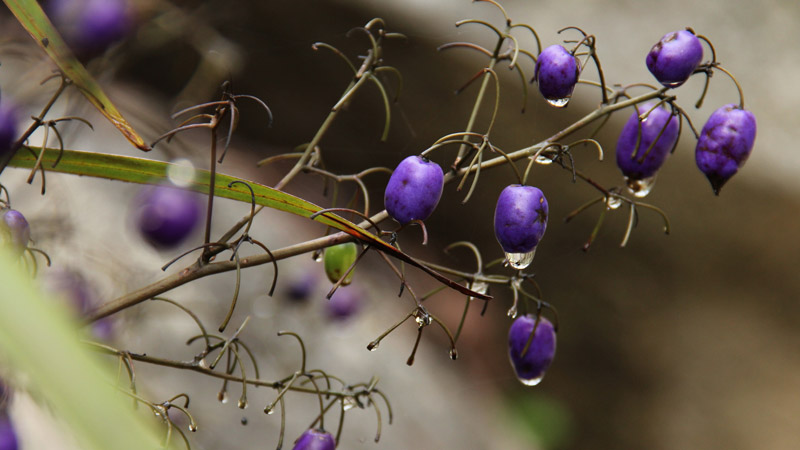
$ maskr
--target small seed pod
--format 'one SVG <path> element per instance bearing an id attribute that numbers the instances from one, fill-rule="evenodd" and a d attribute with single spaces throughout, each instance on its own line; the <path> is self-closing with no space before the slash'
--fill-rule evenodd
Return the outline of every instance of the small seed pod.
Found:
<path id="1" fill-rule="evenodd" d="M 701 63 L 703 56 L 703 49 L 699 39 L 692 31 L 687 29 L 666 34 L 652 47 L 646 58 L 646 64 L 649 70 L 663 86 L 672 88 L 680 86 L 691 76 Z"/>
<path id="2" fill-rule="evenodd" d="M 392 174 L 385 190 L 384 204 L 389 215 L 402 225 L 406 224 L 414 220 L 425 220 L 431 215 L 440 200 L 443 189 L 444 175 L 440 166 L 426 158 L 414 155 L 406 158 L 398 165 Z"/>
<path id="3" fill-rule="evenodd" d="M 361 310 L 363 302 L 363 292 L 355 286 L 351 286 L 345 288 L 341 287 L 335 291 L 332 297 L 325 302 L 325 314 L 330 319 L 338 321 L 343 321 L 352 317 Z"/>
<path id="4" fill-rule="evenodd" d="M 16 109 L 10 106 L 4 104 L 0 106 L 0 155 L 2 155 L 9 151 L 18 136 L 18 119 Z"/>
<path id="5" fill-rule="evenodd" d="M 332 283 L 336 283 L 344 275 L 347 270 L 355 261 L 358 255 L 358 246 L 352 242 L 347 242 L 326 248 L 324 252 L 324 266 L 327 277 Z M 353 269 L 340 285 L 345 286 L 351 283 L 354 272 Z"/>
<path id="6" fill-rule="evenodd" d="M 8 245 L 18 256 L 26 248 L 30 239 L 30 227 L 24 216 L 18 211 L 8 208 L 0 210 L 0 245 Z"/>
<path id="7" fill-rule="evenodd" d="M 334 437 L 329 433 L 323 430 L 313 429 L 308 429 L 296 440 L 292 450 L 334 450 L 336 446 Z"/>
<path id="8" fill-rule="evenodd" d="M 516 318 L 509 329 L 509 358 L 519 380 L 525 385 L 532 386 L 540 383 L 555 356 L 556 346 L 556 334 L 552 323 L 546 318 L 540 316 L 537 323 L 537 317 L 530 314 Z"/>
<path id="9" fill-rule="evenodd" d="M 201 213 L 202 201 L 197 193 L 168 185 L 161 185 L 157 186 L 149 186 L 143 189 L 136 201 L 138 208 L 135 221 L 142 236 L 154 247 L 163 248 L 175 247 L 185 240 L 198 225 Z"/>
<path id="10" fill-rule="evenodd" d="M 650 111 L 645 120 L 640 121 L 637 112 L 633 112 L 619 136 L 616 148 L 616 158 L 617 164 L 625 177 L 629 188 L 636 197 L 644 197 L 649 193 L 653 186 L 656 174 L 663 164 L 677 142 L 679 130 L 678 118 L 667 109 L 660 106 L 652 110 L 654 104 L 649 102 L 639 106 L 638 112 L 643 113 Z"/>
<path id="11" fill-rule="evenodd" d="M 756 120 L 752 112 L 745 110 L 734 104 L 728 104 L 718 109 L 711 115 L 701 131 L 696 148 L 696 163 L 698 167 L 707 177 L 715 194 L 719 195 L 721 187 L 742 167 L 752 151 L 756 135 Z"/>
<path id="12" fill-rule="evenodd" d="M 581 69 L 579 59 L 560 45 L 552 45 L 543 50 L 537 59 L 534 78 L 537 82 L 540 93 L 552 105 L 558 107 L 566 106 L 578 81 Z"/>
<path id="13" fill-rule="evenodd" d="M 548 216 L 548 203 L 542 191 L 535 187 L 516 184 L 507 186 L 501 193 L 496 205 L 494 221 L 495 236 L 506 254 L 507 263 L 516 269 L 523 269 L 531 263 L 537 246 L 544 234 L 546 229 Z"/>

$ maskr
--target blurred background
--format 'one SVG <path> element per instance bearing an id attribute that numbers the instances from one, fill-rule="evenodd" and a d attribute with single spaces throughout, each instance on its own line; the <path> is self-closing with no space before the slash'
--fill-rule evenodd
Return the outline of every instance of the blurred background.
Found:
<path id="1" fill-rule="evenodd" d="M 545 46 L 563 42 L 558 29 L 576 25 L 594 36 L 608 84 L 655 83 L 644 64 L 645 54 L 662 35 L 688 26 L 713 41 L 719 62 L 736 75 L 759 127 L 753 156 L 716 198 L 694 163 L 694 136 L 684 127 L 680 146 L 661 171 L 648 201 L 668 212 L 672 232 L 665 236 L 660 217 L 644 209 L 626 249 L 619 247 L 628 220 L 625 208 L 610 212 L 589 252 L 581 251 L 600 214 L 596 205 L 566 224 L 562 218 L 597 194 L 554 166 L 535 166 L 530 179 L 547 194 L 552 217 L 531 269 L 546 299 L 559 310 L 558 356 L 540 386 L 526 387 L 516 380 L 505 350 L 511 291 L 497 289 L 484 317 L 472 307 L 459 343 L 459 360 L 447 358 L 448 341 L 439 329 L 424 333 L 414 366 L 405 365 L 417 333 L 410 322 L 391 334 L 374 353 L 364 346 L 409 312 L 411 301 L 397 298 L 398 281 L 375 254 L 359 265 L 352 288 L 364 303 L 359 313 L 346 322 L 332 321 L 322 312 L 329 283 L 309 254 L 281 261 L 277 294 L 271 299 L 264 292 L 273 274 L 270 265 L 245 271 L 232 330 L 252 316 L 241 338 L 252 345 L 262 362 L 262 379 L 279 379 L 298 368 L 297 342 L 275 336 L 278 330 L 294 330 L 305 339 L 309 363 L 353 382 L 367 382 L 375 375 L 392 402 L 395 423 L 387 427 L 385 409 L 381 442 L 374 444 L 375 411 L 349 411 L 340 448 L 490 449 L 677 448 L 792 449 L 800 443 L 800 339 L 798 205 L 800 155 L 795 151 L 800 90 L 791 81 L 799 71 L 800 7 L 793 1 L 754 2 L 713 0 L 705 2 L 595 1 L 528 2 L 508 0 L 503 3 L 512 20 L 533 25 Z M 220 83 L 231 79 L 234 92 L 255 95 L 267 102 L 275 117 L 272 128 L 257 105 L 245 105 L 230 151 L 220 171 L 273 186 L 291 166 L 284 162 L 259 170 L 254 163 L 309 141 L 351 78 L 348 69 L 333 53 L 311 50 L 313 42 L 324 41 L 353 56 L 365 53 L 366 39 L 346 32 L 378 16 L 409 39 L 385 44 L 385 62 L 403 72 L 404 88 L 393 108 L 389 140 L 380 142 L 384 114 L 378 90 L 360 91 L 320 144 L 329 171 L 348 175 L 373 166 L 394 167 L 403 157 L 423 151 L 441 136 L 464 129 L 478 86 L 453 94 L 486 63 L 483 55 L 459 49 L 438 53 L 435 47 L 451 41 L 471 41 L 492 48 L 492 33 L 478 26 L 454 27 L 456 20 L 476 17 L 502 26 L 502 16 L 490 5 L 458 0 L 388 2 L 373 0 L 287 2 L 239 1 L 178 2 L 142 1 L 131 6 L 138 20 L 125 39 L 88 64 L 119 108 L 148 141 L 177 125 L 168 115 L 184 107 L 218 98 Z M 78 271 L 91 283 L 100 303 L 162 278 L 161 265 L 176 255 L 150 248 L 131 226 L 131 207 L 139 186 L 48 174 L 48 195 L 24 183 L 27 172 L 9 168 L 1 178 L 32 225 L 36 245 L 50 253 L 55 267 Z M 155 401 L 186 391 L 200 429 L 190 437 L 196 449 L 270 448 L 276 445 L 280 418 L 261 412 L 274 397 L 272 389 L 250 389 L 248 409 L 235 408 L 240 386 L 229 385 L 230 402 L 217 402 L 220 383 L 196 374 L 136 364 L 137 381 L 144 396 Z M 453 184 L 447 186 L 439 208 L 427 222 L 430 243 L 422 248 L 415 228 L 399 236 L 404 250 L 420 258 L 472 271 L 475 263 L 467 251 L 443 254 L 444 247 L 461 239 L 476 243 L 487 261 L 503 256 L 491 230 L 494 204 L 501 189 L 513 180 L 509 168 L 483 172 L 476 192 L 466 205 Z M 567 109 L 550 108 L 531 84 L 525 113 L 518 76 L 501 68 L 500 112 L 491 141 L 508 152 L 542 140 L 596 108 L 601 100 L 596 88 L 580 84 Z M 188 317 L 161 304 L 145 303 L 115 316 L 114 347 L 188 361 L 198 349 L 183 345 L 197 331 Z M 13 99 L 35 113 L 51 93 L 38 86 L 53 66 L 4 10 L 0 78 L 3 100 Z M 82 115 L 96 124 L 94 133 L 70 124 L 63 133 L 68 148 L 141 156 L 74 92 L 57 104 L 56 114 Z M 182 287 L 167 295 L 192 309 L 212 329 L 226 312 L 235 279 L 228 273 Z M 284 213 L 265 211 L 255 222 L 252 235 L 274 249 L 321 235 L 322 227 Z M 617 135 L 630 111 L 614 115 L 597 137 L 607 154 L 601 163 L 590 149 L 575 151 L 577 167 L 608 188 L 624 184 L 612 157 Z M 714 76 L 703 108 L 693 108 L 704 83 L 699 75 L 674 92 L 698 129 L 716 107 L 738 101 L 737 89 L 726 77 Z M 39 433 L 42 422 L 58 424 L 22 393 L 12 403 L 24 448 L 61 448 Z M 198 131 L 156 148 L 148 157 L 166 160 L 185 158 L 202 168 L 207 165 L 208 136 Z M 287 443 L 291 443 L 316 417 L 316 398 L 295 394 L 287 397 Z M 454 329 L 465 299 L 448 290 L 430 300 L 430 309 Z M 303 174 L 286 190 L 321 205 L 329 204 L 320 178 Z M 219 234 L 248 211 L 248 205 L 219 201 L 213 228 Z M 310 275 L 314 292 L 305 303 L 289 300 L 288 287 Z M 381 210 L 385 174 L 367 178 L 374 210 Z M 426 275 L 408 270 L 417 293 L 437 286 Z M 433 158 L 446 167 L 455 153 L 453 148 Z M 530 34 L 519 33 L 521 46 L 536 51 Z M 581 77 L 597 81 L 597 71 L 590 65 Z M 528 77 L 534 72 L 530 61 L 522 61 Z"/>

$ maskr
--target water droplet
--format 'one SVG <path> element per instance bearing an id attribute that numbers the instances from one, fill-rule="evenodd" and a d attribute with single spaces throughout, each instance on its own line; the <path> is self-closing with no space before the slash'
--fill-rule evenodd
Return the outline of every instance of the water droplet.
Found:
<path id="1" fill-rule="evenodd" d="M 513 268 L 518 269 L 524 269 L 528 267 L 534 259 L 536 249 L 534 246 L 534 249 L 527 253 L 505 253 L 506 260 L 505 264 L 509 265 Z"/>
<path id="2" fill-rule="evenodd" d="M 451 360 L 457 360 L 458 356 L 457 350 L 454 348 L 452 348 L 449 352 L 449 356 Z"/>
<path id="3" fill-rule="evenodd" d="M 640 198 L 646 197 L 650 192 L 654 186 L 656 180 L 656 176 L 652 176 L 652 177 L 640 179 L 634 179 L 626 178 L 626 183 L 629 190 L 635 197 Z"/>
<path id="4" fill-rule="evenodd" d="M 485 282 L 481 281 L 475 281 L 470 285 L 470 289 L 475 292 L 481 294 L 485 294 L 488 292 L 489 284 Z M 468 300 L 472 300 L 475 298 L 470 296 Z"/>
<path id="5" fill-rule="evenodd" d="M 228 401 L 228 393 L 225 391 L 220 391 L 217 398 L 220 403 L 226 404 Z"/>
<path id="6" fill-rule="evenodd" d="M 171 161 L 171 165 L 167 166 L 167 177 L 175 186 L 182 187 L 187 187 L 194 181 L 195 175 L 195 168 L 191 161 L 185 158 L 181 158 Z"/>
<path id="7" fill-rule="evenodd" d="M 274 412 L 274 407 L 267 405 L 269 406 L 265 407 L 264 412 L 269 415 L 273 414 Z"/>
<path id="8" fill-rule="evenodd" d="M 248 403 L 247 400 L 243 399 L 239 399 L 237 405 L 239 409 L 244 409 L 248 407 Z"/>
<path id="9" fill-rule="evenodd" d="M 619 208 L 622 204 L 622 200 L 618 197 L 612 195 L 607 198 L 606 203 L 607 208 L 611 210 L 615 210 Z"/>
<path id="10" fill-rule="evenodd" d="M 319 251 L 318 251 L 313 254 L 313 260 L 316 262 L 322 262 L 323 258 L 323 252 Z"/>
<path id="11" fill-rule="evenodd" d="M 516 304 L 514 304 L 507 312 L 507 316 L 511 318 L 516 318 L 516 317 L 518 313 Z"/>
<path id="12" fill-rule="evenodd" d="M 353 408 L 357 405 L 356 401 L 351 397 L 345 397 L 343 401 L 343 408 L 346 412 L 347 411 Z"/>
<path id="13" fill-rule="evenodd" d="M 536 163 L 542 165 L 547 165 L 552 164 L 553 160 L 551 157 L 543 152 L 536 157 L 535 160 Z"/>
<path id="14" fill-rule="evenodd" d="M 242 417 L 241 422 L 242 425 L 245 426 L 248 424 L 248 420 L 247 417 Z"/>
<path id="15" fill-rule="evenodd" d="M 375 351 L 378 349 L 380 342 L 378 341 L 372 341 L 367 345 L 367 349 L 370 351 Z"/>
<path id="16" fill-rule="evenodd" d="M 555 99 L 546 99 L 547 102 L 551 105 L 557 107 L 565 107 L 570 100 L 570 96 L 565 98 Z"/>
<path id="17" fill-rule="evenodd" d="M 197 426 L 194 424 L 189 424 L 188 429 L 192 432 L 196 432 L 197 430 Z"/>
<path id="18" fill-rule="evenodd" d="M 202 368 L 206 369 L 209 368 L 207 361 L 206 362 L 205 358 L 203 358 L 198 361 L 198 365 Z"/>
<path id="19" fill-rule="evenodd" d="M 535 386 L 539 384 L 542 380 L 544 376 L 544 374 L 541 375 L 541 376 L 529 379 L 518 377 L 518 380 L 523 384 L 527 386 Z"/>

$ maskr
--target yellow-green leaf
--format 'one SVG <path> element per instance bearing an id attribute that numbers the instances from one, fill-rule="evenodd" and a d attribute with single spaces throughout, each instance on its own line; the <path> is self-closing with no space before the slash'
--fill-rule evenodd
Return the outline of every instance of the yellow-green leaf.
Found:
<path id="1" fill-rule="evenodd" d="M 3 0 L 20 23 L 45 51 L 64 74 L 105 117 L 135 146 L 144 151 L 149 151 L 150 148 L 120 113 L 109 99 L 96 81 L 75 57 L 39 5 L 35 0 Z"/>

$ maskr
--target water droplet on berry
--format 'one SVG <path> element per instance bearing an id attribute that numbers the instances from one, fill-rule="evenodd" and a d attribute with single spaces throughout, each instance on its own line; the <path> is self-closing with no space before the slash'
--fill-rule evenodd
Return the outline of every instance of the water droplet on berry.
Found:
<path id="1" fill-rule="evenodd" d="M 218 401 L 224 404 L 226 404 L 228 401 L 228 393 L 225 391 L 221 391 L 218 395 Z"/>
<path id="2" fill-rule="evenodd" d="M 248 407 L 248 402 L 244 399 L 239 399 L 237 405 L 239 409 L 244 409 Z"/>
<path id="3" fill-rule="evenodd" d="M 570 101 L 570 97 L 565 97 L 567 98 L 551 99 L 546 99 L 549 104 L 556 107 L 565 107 L 568 103 Z"/>
<path id="4" fill-rule="evenodd" d="M 615 210 L 619 208 L 622 204 L 622 200 L 618 197 L 612 195 L 607 198 L 606 203 L 607 208 L 611 210 Z"/>
<path id="5" fill-rule="evenodd" d="M 647 196 L 655 185 L 656 176 L 640 179 L 631 179 L 626 177 L 626 183 L 629 190 L 635 197 L 642 198 Z"/>
<path id="6" fill-rule="evenodd" d="M 533 386 L 537 385 L 541 382 L 544 377 L 544 375 L 537 377 L 528 379 L 520 377 L 518 377 L 518 380 L 523 384 L 527 386 Z"/>
<path id="7" fill-rule="evenodd" d="M 535 248 L 529 252 L 525 253 L 510 253 L 506 252 L 505 255 L 506 260 L 505 264 L 515 269 L 524 269 L 528 267 L 534 259 L 536 248 Z"/>

